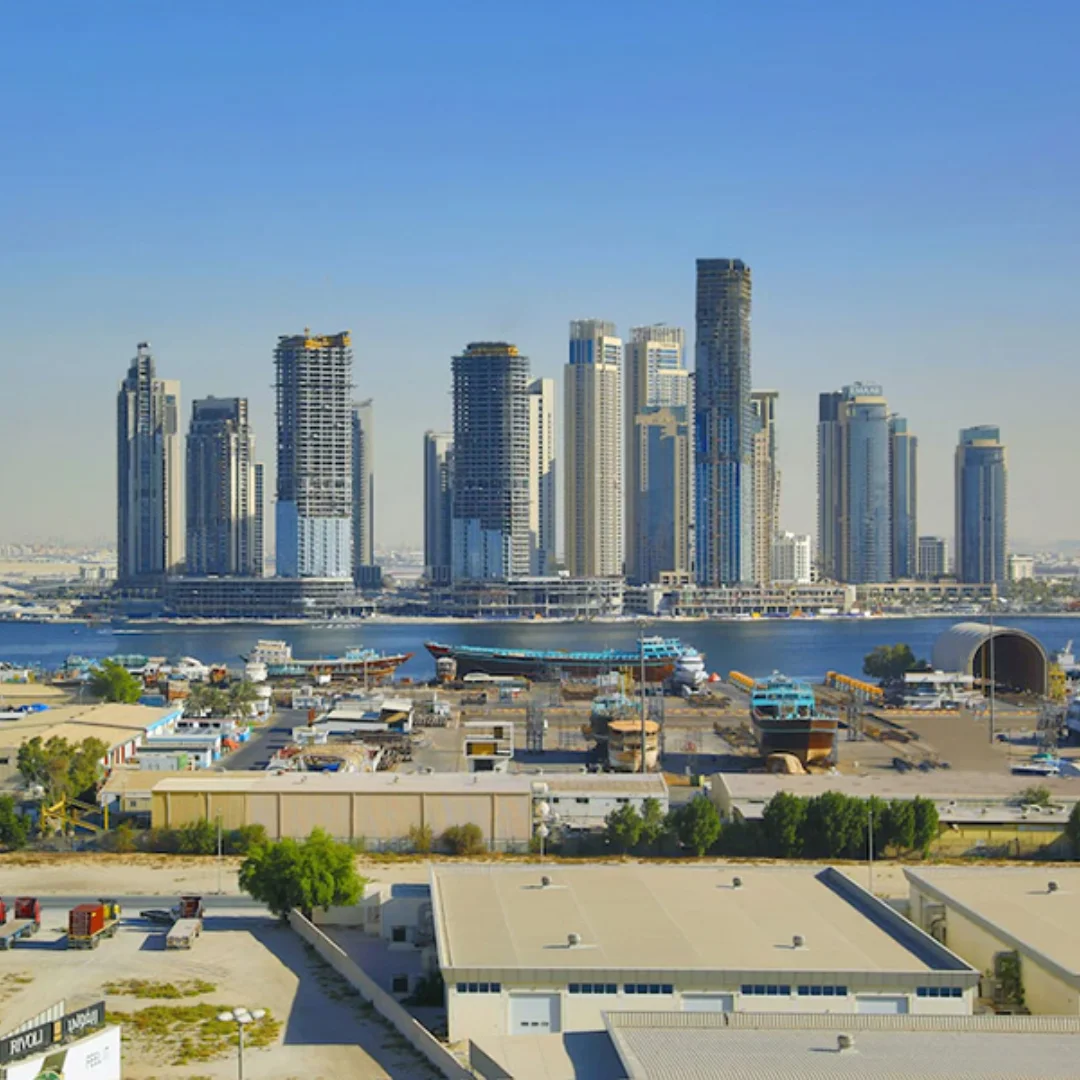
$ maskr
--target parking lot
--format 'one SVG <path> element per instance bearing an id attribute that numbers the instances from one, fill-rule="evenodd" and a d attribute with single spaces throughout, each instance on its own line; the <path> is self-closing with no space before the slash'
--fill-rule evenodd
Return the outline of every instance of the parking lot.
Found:
<path id="1" fill-rule="evenodd" d="M 44 907 L 41 931 L 27 942 L 0 954 L 0 1028 L 8 1029 L 63 999 L 70 1009 L 105 997 L 108 1011 L 132 1014 L 157 1006 L 160 1018 L 174 1025 L 174 1035 L 140 1034 L 131 1024 L 125 1026 L 124 1076 L 133 1080 L 236 1077 L 237 1069 L 235 1042 L 222 1043 L 212 1061 L 183 1060 L 183 1039 L 197 1046 L 200 1030 L 181 1018 L 194 1013 L 192 1006 L 210 1006 L 205 1013 L 232 1006 L 266 1009 L 282 1026 L 271 1047 L 245 1052 L 245 1075 L 249 1078 L 320 1080 L 432 1077 L 432 1069 L 289 929 L 240 896 L 208 899 L 204 932 L 190 951 L 164 950 L 164 933 L 138 917 L 140 906 L 165 906 L 161 898 L 131 896 L 119 934 L 90 951 L 66 950 L 64 932 L 67 910 L 76 899 L 40 896 Z M 170 985 L 184 992 L 181 998 L 103 992 L 104 986 L 134 980 Z M 5 896 L 13 875 L 5 874 Z"/>

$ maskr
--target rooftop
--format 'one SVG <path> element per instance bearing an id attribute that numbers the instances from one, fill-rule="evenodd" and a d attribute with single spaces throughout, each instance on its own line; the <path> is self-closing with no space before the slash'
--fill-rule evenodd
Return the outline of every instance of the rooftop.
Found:
<path id="1" fill-rule="evenodd" d="M 291 772 L 253 774 L 249 772 L 219 773 L 195 772 L 183 777 L 171 777 L 154 786 L 154 792 L 273 793 L 318 793 L 323 794 L 365 792 L 448 794 L 461 793 L 521 795 L 532 796 L 529 777 L 496 773 L 410 773 L 388 772 L 365 773 Z"/>
<path id="2" fill-rule="evenodd" d="M 456 969 L 575 969 L 631 971 L 917 973 L 933 971 L 970 972 L 967 965 L 837 871 L 789 868 L 657 866 L 653 865 L 514 867 L 439 864 L 432 867 L 432 891 L 441 966 Z M 570 946 L 569 934 L 580 934 L 580 944 Z M 795 948 L 794 935 L 802 935 L 805 945 Z M 542 873 L 550 877 L 550 885 L 541 885 Z"/>
<path id="3" fill-rule="evenodd" d="M 1052 967 L 1067 981 L 1080 987 L 1080 922 L 1076 919 L 1080 905 L 1080 868 L 982 867 L 950 867 L 904 870 L 909 882 L 921 891 L 955 908 L 996 937 L 1005 940 L 1043 966 Z M 1048 886 L 1051 880 L 1058 886 L 1053 892 Z"/>
<path id="4" fill-rule="evenodd" d="M 52 707 L 42 712 L 25 714 L 20 719 L 0 721 L 0 745 L 13 746 L 39 736 L 45 741 L 56 736 L 72 742 L 80 742 L 88 738 L 102 739 L 110 748 L 124 744 L 140 734 L 180 714 L 179 706 L 157 708 L 145 706 L 108 703 Z"/>
<path id="5" fill-rule="evenodd" d="M 964 1080 L 1062 1080 L 1076 1075 L 1076 1042 L 1080 1027 L 1075 1019 L 1056 1017 L 976 1017 L 707 1014 L 644 1012 L 606 1014 L 607 1029 L 623 1066 L 621 1075 L 633 1080 L 703 1080 L 717 1076 L 717 1062 L 723 1060 L 723 1077 L 733 1080 L 833 1080 L 838 1077 L 901 1080 L 905 1078 L 946 1078 Z M 855 1045 L 843 1051 L 838 1049 L 838 1035 L 851 1034 Z"/>
<path id="6" fill-rule="evenodd" d="M 663 798 L 668 797 L 668 786 L 660 773 L 630 773 L 624 774 L 602 773 L 566 773 L 558 774 L 546 773 L 541 775 L 529 774 L 532 781 L 547 783 L 550 793 L 581 792 L 593 792 L 605 794 Z"/>

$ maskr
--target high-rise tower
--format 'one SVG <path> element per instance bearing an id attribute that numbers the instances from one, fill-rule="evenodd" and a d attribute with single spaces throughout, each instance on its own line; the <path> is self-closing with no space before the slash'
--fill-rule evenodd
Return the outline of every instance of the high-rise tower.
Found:
<path id="1" fill-rule="evenodd" d="M 314 335 L 307 331 L 303 335 L 280 336 L 275 352 L 277 411 L 277 480 L 276 535 L 278 576 L 351 579 L 353 570 L 352 547 L 353 496 L 352 353 L 350 334 Z"/>
<path id="2" fill-rule="evenodd" d="M 158 379 L 149 343 L 139 343 L 137 353 L 120 388 L 117 401 L 118 555 L 118 579 L 129 585 L 153 585 L 184 568 L 184 494 L 182 484 L 182 452 L 180 444 L 180 382 Z"/>
<path id="3" fill-rule="evenodd" d="M 424 435 L 424 557 L 426 571 L 431 582 L 446 583 L 451 579 L 453 439 L 451 434 L 428 431 Z"/>
<path id="4" fill-rule="evenodd" d="M 565 451 L 565 503 L 566 565 L 571 577 L 620 576 L 623 572 L 623 459 L 622 344 L 612 323 L 587 318 L 570 322 L 569 360 L 565 368 L 564 429 Z"/>
<path id="5" fill-rule="evenodd" d="M 210 398 L 194 401 L 187 441 L 186 463 L 187 517 L 186 571 L 190 576 L 261 576 L 261 537 L 257 536 L 257 512 L 255 484 L 254 438 L 249 422 L 247 398 Z"/>
<path id="6" fill-rule="evenodd" d="M 915 579 L 918 575 L 917 482 L 917 437 L 908 430 L 907 420 L 894 415 L 889 421 L 889 461 L 891 528 L 891 575 L 894 580 Z"/>
<path id="7" fill-rule="evenodd" d="M 1000 429 L 995 426 L 979 426 L 961 430 L 955 457 L 955 548 L 956 576 L 960 582 L 985 584 L 1006 582 L 1008 558 L 1007 543 L 1007 477 L 1006 450 L 1000 439 Z"/>
<path id="8" fill-rule="evenodd" d="M 360 567 L 371 567 L 375 566 L 374 541 L 375 481 L 374 476 L 374 424 L 373 401 L 369 399 L 352 406 L 353 470 L 353 577 L 358 583 L 363 576 Z"/>
<path id="9" fill-rule="evenodd" d="M 515 346 L 501 341 L 469 344 L 461 355 L 453 358 L 454 459 L 453 466 L 451 553 L 452 576 L 455 580 L 492 579 L 526 576 L 529 572 L 529 361 Z"/>
<path id="10" fill-rule="evenodd" d="M 548 378 L 538 378 L 528 384 L 529 400 L 529 501 L 530 574 L 545 575 L 553 572 L 556 559 L 555 536 L 556 479 L 554 419 L 555 403 L 555 380 Z"/>
<path id="11" fill-rule="evenodd" d="M 753 575 L 753 416 L 751 401 L 751 271 L 740 259 L 698 259 L 697 266 L 695 377 L 696 520 L 695 531 L 698 579 L 703 585 L 718 586 L 749 581 Z"/>
<path id="12" fill-rule="evenodd" d="M 824 580 L 836 581 L 840 579 L 842 480 L 841 448 L 842 444 L 841 410 L 844 396 L 839 391 L 819 394 L 819 418 L 817 432 L 817 492 L 818 496 L 817 561 L 819 577 Z"/>
<path id="13" fill-rule="evenodd" d="M 780 474 L 777 463 L 776 407 L 779 393 L 772 390 L 752 391 L 751 402 L 754 423 L 753 446 L 753 552 L 752 567 L 754 583 L 767 584 L 772 580 L 772 558 L 773 544 L 779 529 Z"/>

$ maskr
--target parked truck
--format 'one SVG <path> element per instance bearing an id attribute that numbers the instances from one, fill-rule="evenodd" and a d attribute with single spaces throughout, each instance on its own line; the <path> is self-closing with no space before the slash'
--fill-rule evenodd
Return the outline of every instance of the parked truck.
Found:
<path id="1" fill-rule="evenodd" d="M 195 939 L 200 935 L 202 928 L 202 921 L 197 918 L 181 918 L 175 922 L 166 937 L 166 949 L 190 949 Z"/>
<path id="2" fill-rule="evenodd" d="M 179 919 L 202 919 L 204 912 L 204 908 L 201 896 L 189 895 L 179 897 L 179 901 L 174 910 Z"/>
<path id="3" fill-rule="evenodd" d="M 41 922 L 41 906 L 39 901 L 32 897 L 19 897 L 14 901 L 11 921 L 7 920 L 8 910 L 0 900 L 0 949 L 8 949 L 14 946 L 16 942 L 37 933 Z"/>
<path id="4" fill-rule="evenodd" d="M 101 899 L 98 903 L 89 903 L 77 905 L 69 913 L 67 943 L 68 948 L 97 948 L 102 939 L 113 937 L 119 928 L 121 909 L 119 903 L 114 900 Z"/>

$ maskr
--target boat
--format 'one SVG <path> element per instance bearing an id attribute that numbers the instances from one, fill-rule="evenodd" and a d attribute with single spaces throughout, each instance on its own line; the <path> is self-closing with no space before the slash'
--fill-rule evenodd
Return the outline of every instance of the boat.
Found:
<path id="1" fill-rule="evenodd" d="M 1069 640 L 1064 647 L 1053 655 L 1052 662 L 1060 668 L 1068 680 L 1080 679 L 1080 666 L 1073 651 L 1073 641 Z"/>
<path id="2" fill-rule="evenodd" d="M 613 671 L 622 672 L 638 680 L 644 667 L 645 682 L 658 683 L 670 678 L 682 657 L 692 651 L 677 639 L 645 637 L 633 648 L 592 651 L 533 650 L 470 645 L 450 645 L 433 642 L 425 643 L 426 648 L 435 659 L 450 657 L 456 661 L 458 677 L 473 673 L 500 675 L 514 675 L 540 681 L 554 681 L 566 678 L 589 679 Z"/>
<path id="3" fill-rule="evenodd" d="M 384 654 L 369 648 L 349 648 L 343 656 L 312 659 L 294 658 L 291 646 L 287 642 L 278 640 L 259 640 L 249 653 L 241 657 L 248 665 L 264 665 L 267 678 L 297 678 L 322 676 L 331 679 L 360 679 L 379 681 L 389 678 L 398 668 L 412 657 L 413 653 Z"/>
<path id="4" fill-rule="evenodd" d="M 829 757 L 835 743 L 838 721 L 836 716 L 819 710 L 813 688 L 807 683 L 775 673 L 767 679 L 755 682 L 750 692 L 750 711 L 754 733 L 763 755 L 778 752 L 794 754 L 805 763 Z"/>

